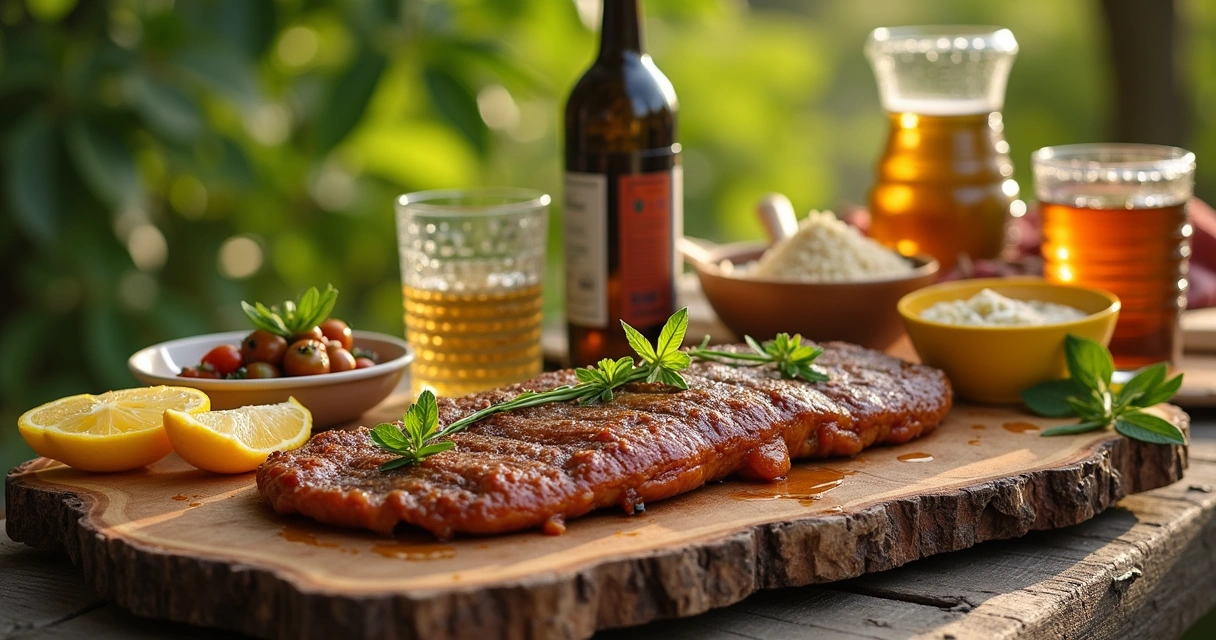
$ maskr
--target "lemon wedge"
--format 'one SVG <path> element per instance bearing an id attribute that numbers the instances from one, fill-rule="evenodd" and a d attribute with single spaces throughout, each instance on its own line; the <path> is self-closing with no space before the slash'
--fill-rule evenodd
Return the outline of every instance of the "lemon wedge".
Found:
<path id="1" fill-rule="evenodd" d="M 235 409 L 197 413 L 169 410 L 164 413 L 165 429 L 169 440 L 179 456 L 195 467 L 218 473 L 241 473 L 255 470 L 273 451 L 296 449 L 308 440 L 313 425 L 310 411 L 292 397 L 287 402 L 271 405 L 248 406 Z"/>
<path id="2" fill-rule="evenodd" d="M 81 394 L 56 400 L 27 411 L 18 420 L 18 429 L 23 438 L 38 455 L 57 460 L 77 469 L 99 472 L 123 471 L 146 466 L 166 456 L 173 450 L 163 427 L 163 414 L 168 409 L 190 414 L 206 411 L 210 406 L 209 398 L 202 391 L 184 387 L 156 386 L 111 391 L 99 395 Z"/>

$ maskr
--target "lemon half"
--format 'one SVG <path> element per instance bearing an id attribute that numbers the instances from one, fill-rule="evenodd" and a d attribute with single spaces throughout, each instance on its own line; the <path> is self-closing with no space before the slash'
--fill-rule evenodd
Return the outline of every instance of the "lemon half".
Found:
<path id="1" fill-rule="evenodd" d="M 111 391 L 99 395 L 81 394 L 56 400 L 27 411 L 18 420 L 19 433 L 38 455 L 57 460 L 77 469 L 99 472 L 114 472 L 139 468 L 160 460 L 173 450 L 163 426 L 163 414 L 168 409 L 193 414 L 209 410 L 210 400 L 202 391 L 184 387 L 156 386 Z"/>

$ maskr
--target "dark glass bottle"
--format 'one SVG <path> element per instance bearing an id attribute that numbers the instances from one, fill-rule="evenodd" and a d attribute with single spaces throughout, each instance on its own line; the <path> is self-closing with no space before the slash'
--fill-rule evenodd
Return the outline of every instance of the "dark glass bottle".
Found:
<path id="1" fill-rule="evenodd" d="M 677 100 L 671 84 L 644 51 L 638 0 L 604 0 L 600 51 L 598 57 L 573 88 L 565 111 L 565 218 L 566 304 L 571 365 L 580 366 L 631 353 L 619 323 L 622 319 L 653 340 L 675 307 L 675 276 L 679 273 L 675 241 L 682 232 L 682 179 L 676 135 Z"/>

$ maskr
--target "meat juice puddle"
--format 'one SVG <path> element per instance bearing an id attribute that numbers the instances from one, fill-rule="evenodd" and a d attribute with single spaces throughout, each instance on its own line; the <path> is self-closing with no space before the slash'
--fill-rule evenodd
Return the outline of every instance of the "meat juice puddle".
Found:
<path id="1" fill-rule="evenodd" d="M 857 472 L 852 470 L 839 470 L 817 467 L 815 468 L 792 468 L 784 479 L 769 484 L 735 492 L 731 494 L 732 499 L 748 501 L 784 499 L 795 500 L 802 506 L 807 507 L 811 506 L 828 492 L 843 484 L 845 478 Z"/>
<path id="2" fill-rule="evenodd" d="M 981 444 L 981 440 L 979 436 L 976 437 L 968 441 L 969 445 L 977 446 Z M 981 424 L 974 424 L 970 427 L 974 430 L 981 431 L 986 429 L 985 425 Z"/>
<path id="3" fill-rule="evenodd" d="M 444 545 L 423 543 L 403 543 L 394 541 L 388 542 L 376 543 L 371 550 L 378 555 L 388 558 L 411 561 L 428 561 L 455 558 L 456 550 L 452 547 Z"/>
<path id="4" fill-rule="evenodd" d="M 897 456 L 897 460 L 901 462 L 914 462 L 916 463 L 929 462 L 934 459 L 932 455 L 924 452 L 911 452 Z"/>
<path id="5" fill-rule="evenodd" d="M 1031 431 L 1040 431 L 1040 426 L 1028 422 L 1016 421 L 1014 422 L 1006 422 L 1001 426 L 1007 431 L 1019 434 Z"/>
<path id="6" fill-rule="evenodd" d="M 386 558 L 410 561 L 428 561 L 454 558 L 456 554 L 455 548 L 445 545 L 430 543 L 415 543 L 399 540 L 394 540 L 374 543 L 369 551 Z M 320 540 L 312 531 L 290 525 L 282 525 L 279 535 L 284 541 L 320 548 L 332 548 L 344 553 L 357 554 L 361 551 L 356 548 L 343 546 L 337 542 Z"/>

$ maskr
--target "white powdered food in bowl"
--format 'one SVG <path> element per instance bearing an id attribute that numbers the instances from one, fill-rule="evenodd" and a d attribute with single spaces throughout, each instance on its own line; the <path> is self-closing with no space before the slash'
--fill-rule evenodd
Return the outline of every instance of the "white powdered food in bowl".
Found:
<path id="1" fill-rule="evenodd" d="M 990 289 L 985 288 L 967 300 L 956 300 L 936 303 L 921 312 L 920 317 L 925 320 L 946 324 L 976 326 L 1025 326 L 1055 324 L 1080 319 L 1086 316 L 1085 312 L 1069 306 L 1037 300 L 1022 301 L 1003 296 Z"/>
<path id="2" fill-rule="evenodd" d="M 756 263 L 744 271 L 745 277 L 782 279 L 815 282 L 861 281 L 909 274 L 915 269 L 906 259 L 875 241 L 862 235 L 857 229 L 836 218 L 832 212 L 811 211 L 807 218 L 801 222 L 796 233 L 767 250 Z"/>

